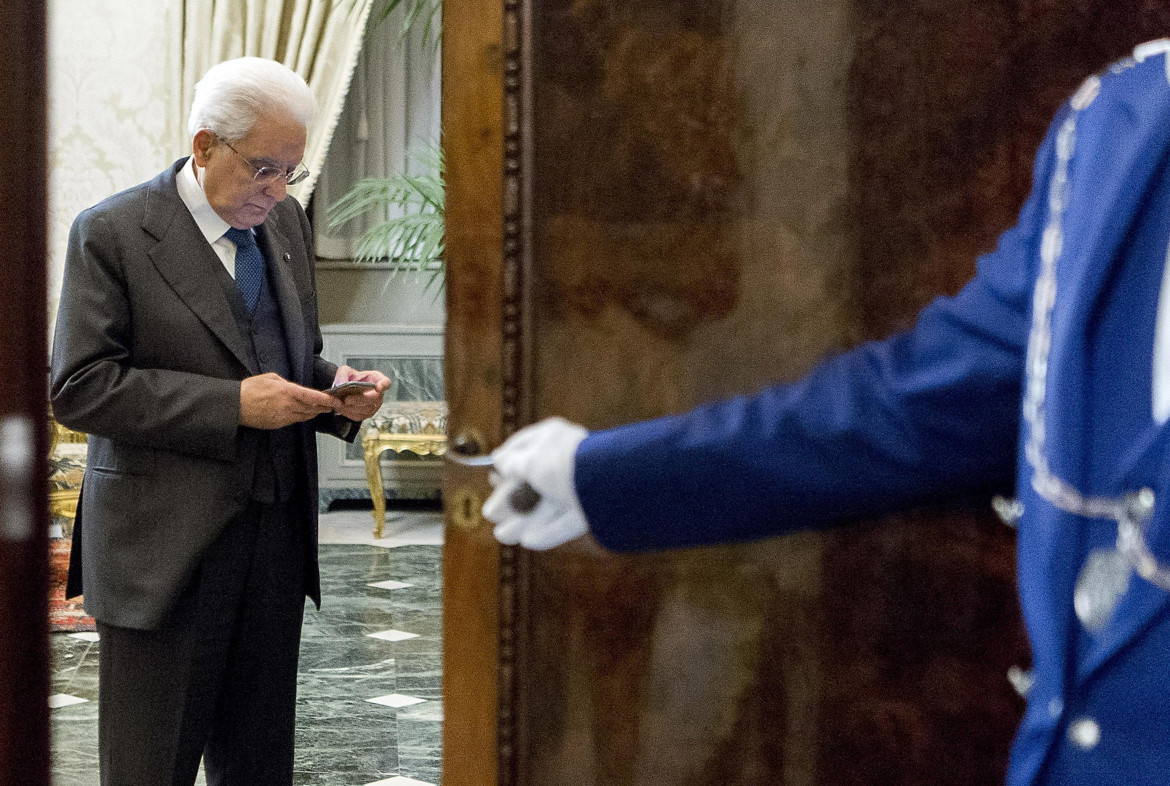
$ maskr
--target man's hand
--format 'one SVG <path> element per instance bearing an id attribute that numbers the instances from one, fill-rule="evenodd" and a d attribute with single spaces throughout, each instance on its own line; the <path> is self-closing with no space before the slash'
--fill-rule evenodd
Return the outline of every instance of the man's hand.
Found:
<path id="1" fill-rule="evenodd" d="M 308 420 L 320 414 L 332 411 L 338 400 L 322 392 L 298 385 L 271 372 L 243 379 L 240 388 L 240 424 L 248 427 L 272 430 Z"/>
<path id="2" fill-rule="evenodd" d="M 494 534 L 501 543 L 541 550 L 555 547 L 588 533 L 588 525 L 576 493 L 575 482 L 575 458 L 577 447 L 588 433 L 583 427 L 560 418 L 549 418 L 518 431 L 492 454 L 495 471 L 492 477 L 494 491 L 483 506 L 483 516 L 495 523 Z M 511 506 L 512 495 L 525 481 L 542 496 L 534 510 L 522 512 Z"/>
<path id="3" fill-rule="evenodd" d="M 333 384 L 334 386 L 353 381 L 370 382 L 375 384 L 375 388 L 364 391 L 357 391 L 341 396 L 327 396 L 333 401 L 333 411 L 353 421 L 361 421 L 374 415 L 382 404 L 385 392 L 391 387 L 391 380 L 379 371 L 357 371 L 348 366 L 343 365 L 338 368 Z"/>

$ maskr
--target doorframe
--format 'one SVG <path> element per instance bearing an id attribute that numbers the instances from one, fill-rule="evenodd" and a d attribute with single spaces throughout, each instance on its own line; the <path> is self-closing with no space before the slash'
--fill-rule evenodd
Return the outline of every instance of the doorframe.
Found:
<path id="1" fill-rule="evenodd" d="M 504 10 L 503 0 L 445 0 L 442 17 L 442 120 L 445 167 L 445 252 L 447 265 L 444 361 L 449 441 L 474 440 L 481 451 L 491 450 L 506 436 L 502 419 L 504 256 Z M 514 673 L 500 659 L 502 647 L 512 654 L 507 663 L 513 665 L 518 646 L 506 636 L 515 626 L 501 624 L 501 614 L 510 615 L 515 607 L 506 588 L 514 586 L 516 558 L 501 547 L 477 511 L 491 489 L 485 473 L 467 473 L 449 463 L 444 467 L 443 490 L 445 525 L 443 556 L 443 684 L 442 775 L 444 782 L 480 786 L 514 782 L 516 754 L 514 705 L 501 697 L 511 697 Z"/>
<path id="2" fill-rule="evenodd" d="M 0 4 L 0 74 L 0 133 L 0 257 L 7 262 L 0 267 L 0 364 L 5 370 L 0 379 L 0 627 L 6 645 L 0 648 L 0 786 L 47 786 L 50 777 L 48 592 L 47 369 L 47 24 L 45 0 Z"/>

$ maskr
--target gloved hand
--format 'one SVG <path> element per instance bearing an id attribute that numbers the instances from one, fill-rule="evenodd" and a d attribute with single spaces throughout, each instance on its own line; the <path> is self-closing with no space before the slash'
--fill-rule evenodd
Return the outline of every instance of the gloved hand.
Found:
<path id="1" fill-rule="evenodd" d="M 578 446 L 588 433 L 584 427 L 554 416 L 522 429 L 491 453 L 495 469 L 492 478 L 494 490 L 483 506 L 483 516 L 495 524 L 494 535 L 502 543 L 540 550 L 553 548 L 588 533 L 588 525 L 575 491 L 575 455 Z M 539 503 L 531 512 L 521 513 L 512 506 L 510 499 L 514 491 L 525 481 L 542 496 Z"/>

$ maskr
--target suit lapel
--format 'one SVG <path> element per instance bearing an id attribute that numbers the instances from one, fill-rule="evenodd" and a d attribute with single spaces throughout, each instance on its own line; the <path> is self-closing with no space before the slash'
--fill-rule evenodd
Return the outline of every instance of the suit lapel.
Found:
<path id="1" fill-rule="evenodd" d="M 1170 593 L 1131 572 L 1129 589 L 1119 602 L 1112 621 L 1093 639 L 1093 643 L 1077 666 L 1077 677 L 1079 682 L 1089 679 L 1126 645 L 1144 633 L 1164 611 L 1170 602 Z"/>
<path id="2" fill-rule="evenodd" d="M 1164 68 L 1146 68 L 1130 94 L 1111 97 L 1115 105 L 1087 113 L 1077 131 L 1077 150 L 1087 150 L 1072 173 L 1073 188 L 1065 221 L 1065 256 L 1061 260 L 1060 293 L 1054 319 L 1054 339 L 1050 367 L 1050 389 L 1063 391 L 1059 409 L 1049 420 L 1051 453 L 1084 458 L 1092 448 L 1089 431 L 1078 425 L 1086 422 L 1090 346 L 1115 264 L 1153 187 L 1170 143 L 1170 93 Z M 1086 679 L 1149 626 L 1170 599 L 1169 594 L 1133 574 L 1129 589 L 1120 601 L 1112 621 L 1097 636 L 1075 668 L 1078 680 Z M 1135 490 L 1145 484 L 1160 490 L 1165 473 L 1166 429 L 1151 422 L 1149 429 L 1143 430 L 1134 451 L 1122 462 L 1126 476 L 1124 484 L 1110 483 L 1117 478 L 1089 478 L 1087 461 L 1079 465 L 1055 467 L 1057 474 L 1070 479 L 1084 494 L 1108 494 Z M 1065 549 L 1068 561 L 1080 560 L 1081 549 Z M 1160 471 L 1148 476 L 1151 466 Z M 1170 503 L 1169 496 L 1159 506 Z"/>
<path id="3" fill-rule="evenodd" d="M 1153 517 L 1145 531 L 1147 543 L 1160 561 L 1166 562 L 1167 552 L 1163 545 L 1167 540 L 1170 518 L 1167 514 L 1170 498 L 1170 427 L 1151 422 L 1151 426 L 1121 463 L 1126 475 L 1121 488 L 1131 489 L 1150 488 L 1156 490 L 1156 505 Z M 1112 621 L 1094 638 L 1094 642 L 1077 668 L 1078 678 L 1085 679 L 1101 668 L 1109 659 L 1146 630 L 1170 604 L 1170 593 L 1131 572 L 1129 589 L 1120 600 Z"/>
<path id="4" fill-rule="evenodd" d="M 1046 458 L 1053 473 L 1084 492 L 1089 479 L 1081 459 L 1091 447 L 1087 423 L 1088 335 L 1095 328 L 1092 319 L 1119 247 L 1133 222 L 1116 218 L 1133 214 L 1151 176 L 1134 133 L 1140 126 L 1125 108 L 1094 106 L 1078 115 L 1067 208 L 1062 220 L 1063 251 L 1057 262 L 1057 295 L 1052 315 L 1051 348 L 1047 366 Z M 1069 674 L 1079 668 L 1066 657 L 1076 649 L 1065 646 L 1077 633 L 1072 601 L 1075 581 L 1083 560 L 1082 521 L 1046 505 L 1029 527 L 1020 531 L 1020 548 L 1029 563 L 1027 578 L 1021 573 L 1021 592 L 1034 617 L 1053 633 L 1042 640 L 1057 642 L 1061 651 L 1036 654 L 1058 658 Z M 1127 133 L 1110 133 L 1115 128 L 1127 129 Z"/>
<path id="5" fill-rule="evenodd" d="M 234 316 L 216 267 L 222 264 L 178 195 L 175 183 L 176 172 L 185 159 L 152 181 L 142 227 L 159 241 L 148 253 L 157 270 L 188 307 L 231 352 L 250 374 L 260 373 Z"/>
<path id="6" fill-rule="evenodd" d="M 300 384 L 308 384 L 307 361 L 304 319 L 299 295 L 291 269 L 292 254 L 285 236 L 278 211 L 274 209 L 257 233 L 260 246 L 268 262 L 268 280 L 278 304 L 286 339 L 291 372 L 294 381 Z"/>
<path id="7" fill-rule="evenodd" d="M 1068 209 L 1063 220 L 1063 253 L 1057 264 L 1058 294 L 1052 317 L 1053 340 L 1049 363 L 1049 389 L 1063 391 L 1059 399 L 1048 398 L 1049 460 L 1055 473 L 1086 493 L 1101 493 L 1091 487 L 1087 475 L 1090 434 L 1086 428 L 1090 342 L 1115 263 L 1153 185 L 1170 139 L 1170 95 L 1164 70 L 1144 69 L 1142 79 L 1158 83 L 1140 85 L 1127 95 L 1111 94 L 1098 100 L 1113 104 L 1082 111 L 1076 130 L 1076 152 L 1072 163 Z"/>

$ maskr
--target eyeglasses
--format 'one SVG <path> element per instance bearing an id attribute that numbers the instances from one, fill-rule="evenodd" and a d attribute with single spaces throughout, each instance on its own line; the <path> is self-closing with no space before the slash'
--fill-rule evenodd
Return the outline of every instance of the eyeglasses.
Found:
<path id="1" fill-rule="evenodd" d="M 291 170 L 270 166 L 258 166 L 238 151 L 228 142 L 221 137 L 216 137 L 254 170 L 254 180 L 258 185 L 269 186 L 281 179 L 285 180 L 287 186 L 291 186 L 303 181 L 309 174 L 309 170 L 300 162 Z"/>

